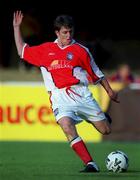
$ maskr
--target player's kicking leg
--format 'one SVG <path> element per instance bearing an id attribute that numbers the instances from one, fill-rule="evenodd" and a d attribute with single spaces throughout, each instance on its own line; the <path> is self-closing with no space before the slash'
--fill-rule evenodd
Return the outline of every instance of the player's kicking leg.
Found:
<path id="1" fill-rule="evenodd" d="M 90 120 L 90 122 L 101 134 L 106 135 L 110 134 L 111 132 L 111 126 L 112 120 L 110 116 L 108 115 L 110 114 L 105 113 L 105 119 L 100 121 L 93 121 L 91 122 Z"/>

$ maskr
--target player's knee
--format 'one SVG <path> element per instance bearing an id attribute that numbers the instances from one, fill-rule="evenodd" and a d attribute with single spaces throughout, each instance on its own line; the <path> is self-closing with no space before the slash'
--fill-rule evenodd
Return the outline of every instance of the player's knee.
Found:
<path id="1" fill-rule="evenodd" d="M 61 126 L 63 130 L 66 135 L 71 135 L 73 133 L 74 129 L 73 124 L 66 123 L 62 125 Z"/>
<path id="2" fill-rule="evenodd" d="M 101 130 L 101 132 L 103 135 L 107 135 L 111 133 L 111 129 L 108 127 L 104 128 Z"/>
<path id="3" fill-rule="evenodd" d="M 65 126 L 64 124 L 63 129 L 63 130 L 66 134 L 70 134 L 71 133 L 71 129 L 70 126 Z"/>

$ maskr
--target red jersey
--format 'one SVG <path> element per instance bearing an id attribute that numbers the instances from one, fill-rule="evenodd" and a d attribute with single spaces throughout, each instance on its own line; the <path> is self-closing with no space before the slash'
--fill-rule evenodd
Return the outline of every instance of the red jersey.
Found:
<path id="1" fill-rule="evenodd" d="M 88 49 L 80 44 L 73 40 L 71 44 L 63 48 L 58 45 L 57 40 L 56 41 L 52 42 L 43 43 L 43 44 L 36 46 L 29 47 L 26 43 L 24 47 L 23 46 L 22 55 L 21 59 L 22 58 L 26 61 L 36 66 L 41 67 L 41 71 L 44 79 L 45 84 L 48 90 L 49 91 L 50 91 L 56 88 L 62 88 L 74 85 L 81 83 L 87 85 L 88 85 L 88 81 L 87 74 L 88 73 L 92 79 L 93 83 L 96 83 L 100 81 L 104 76 L 102 72 L 100 71 Z"/>

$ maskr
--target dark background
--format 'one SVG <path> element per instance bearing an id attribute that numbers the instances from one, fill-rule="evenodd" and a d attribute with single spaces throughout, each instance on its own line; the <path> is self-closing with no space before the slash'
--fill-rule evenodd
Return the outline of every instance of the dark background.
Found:
<path id="1" fill-rule="evenodd" d="M 139 61 L 140 57 L 140 31 L 139 22 L 140 16 L 139 5 L 134 2 L 130 2 L 112 1 L 114 2 L 106 1 L 94 1 L 90 0 L 76 1 L 73 0 L 69 1 L 48 1 L 42 0 L 38 1 L 28 0 L 6 0 L 0 3 L 0 20 L 1 24 L 0 33 L 0 66 L 4 68 L 11 68 L 17 66 L 16 61 L 16 51 L 14 45 L 13 33 L 12 20 L 13 16 L 13 12 L 17 10 L 21 10 L 25 15 L 28 14 L 34 19 L 35 19 L 38 25 L 38 33 L 35 33 L 32 38 L 26 37 L 26 41 L 32 45 L 38 44 L 47 41 L 51 41 L 55 39 L 55 36 L 53 30 L 53 21 L 57 15 L 64 14 L 68 14 L 74 17 L 75 25 L 75 39 L 87 46 L 91 51 L 96 59 L 97 63 L 102 68 L 111 69 L 116 67 L 116 65 L 122 62 L 126 62 L 131 65 L 133 69 L 139 69 L 140 63 Z M 25 31 L 24 27 L 22 31 Z"/>

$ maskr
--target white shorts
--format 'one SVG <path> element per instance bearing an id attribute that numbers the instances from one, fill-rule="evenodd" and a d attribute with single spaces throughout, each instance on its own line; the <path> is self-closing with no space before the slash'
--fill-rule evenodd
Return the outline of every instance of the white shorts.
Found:
<path id="1" fill-rule="evenodd" d="M 84 120 L 89 121 L 100 121 L 105 119 L 105 116 L 95 99 L 92 97 L 92 93 L 89 91 L 88 87 L 80 85 L 76 85 L 70 87 L 59 89 L 54 90 L 50 98 L 52 103 L 52 108 L 57 121 L 61 118 L 65 116 L 72 118 L 73 120 L 76 124 Z"/>

